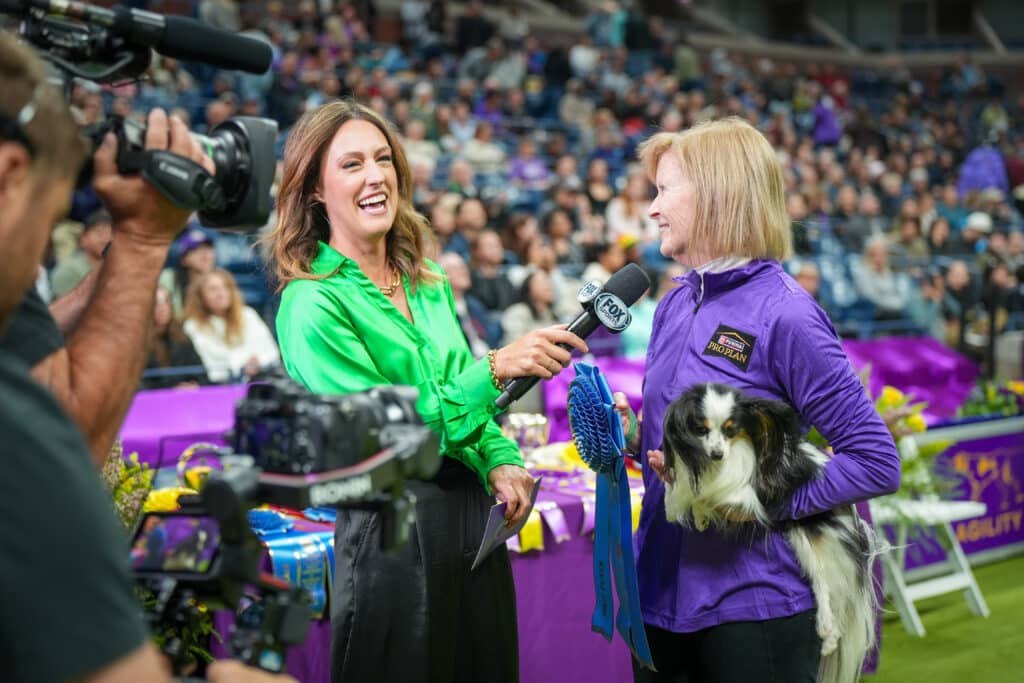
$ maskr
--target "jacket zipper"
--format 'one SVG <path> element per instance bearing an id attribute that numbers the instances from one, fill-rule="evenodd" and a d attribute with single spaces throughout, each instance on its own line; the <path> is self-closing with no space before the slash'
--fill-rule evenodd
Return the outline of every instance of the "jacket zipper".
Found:
<path id="1" fill-rule="evenodd" d="M 694 315 L 698 312 L 703 302 L 704 296 L 704 286 L 703 273 L 698 273 L 700 288 L 699 286 L 697 301 L 693 310 Z"/>

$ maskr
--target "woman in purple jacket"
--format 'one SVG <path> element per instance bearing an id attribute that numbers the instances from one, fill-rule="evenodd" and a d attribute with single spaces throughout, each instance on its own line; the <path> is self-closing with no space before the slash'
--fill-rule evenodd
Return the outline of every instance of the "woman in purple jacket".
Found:
<path id="1" fill-rule="evenodd" d="M 687 388 L 706 381 L 727 384 L 749 394 L 787 402 L 795 408 L 806 426 L 814 425 L 835 449 L 821 477 L 802 487 L 776 515 L 781 523 L 897 490 L 901 468 L 895 444 L 848 361 L 827 314 L 779 265 L 792 251 L 782 171 L 771 145 L 756 129 L 736 118 L 700 124 L 682 133 L 659 133 L 640 146 L 640 159 L 658 189 L 648 214 L 659 224 L 662 254 L 691 268 L 665 296 L 656 310 L 646 364 L 641 429 L 635 447 L 643 456 L 646 489 L 638 532 L 638 580 L 644 620 L 658 673 L 637 670 L 636 681 L 812 683 L 816 680 L 821 644 L 815 629 L 814 596 L 782 531 L 770 531 L 763 539 L 709 529 L 700 532 L 665 519 L 661 427 L 667 406 Z M 724 353 L 716 341 L 724 332 L 743 343 L 742 352 Z"/>

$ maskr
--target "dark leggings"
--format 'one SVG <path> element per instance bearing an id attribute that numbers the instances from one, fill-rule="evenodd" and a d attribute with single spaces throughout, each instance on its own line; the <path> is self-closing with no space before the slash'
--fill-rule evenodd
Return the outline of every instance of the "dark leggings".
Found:
<path id="1" fill-rule="evenodd" d="M 757 622 L 728 623 L 692 633 L 675 633 L 649 625 L 645 627 L 657 673 L 645 669 L 633 660 L 634 683 L 816 683 L 821 643 L 816 631 L 814 609 L 789 617 Z"/>

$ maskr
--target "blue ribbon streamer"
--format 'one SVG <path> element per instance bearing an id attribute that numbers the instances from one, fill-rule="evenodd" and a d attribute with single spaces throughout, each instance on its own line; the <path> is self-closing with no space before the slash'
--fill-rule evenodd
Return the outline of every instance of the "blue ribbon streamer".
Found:
<path id="1" fill-rule="evenodd" d="M 594 550 L 593 564 L 596 602 L 592 620 L 592 629 L 611 641 L 615 629 L 619 632 L 634 656 L 645 667 L 655 670 L 645 632 L 640 607 L 632 540 L 632 523 L 630 490 L 622 452 L 625 442 L 620 420 L 614 408 L 614 400 L 606 381 L 596 366 L 576 362 L 575 367 L 577 375 L 570 384 L 567 402 L 572 434 L 582 459 L 597 475 Z M 619 609 L 613 625 L 612 574 L 619 601 Z"/>

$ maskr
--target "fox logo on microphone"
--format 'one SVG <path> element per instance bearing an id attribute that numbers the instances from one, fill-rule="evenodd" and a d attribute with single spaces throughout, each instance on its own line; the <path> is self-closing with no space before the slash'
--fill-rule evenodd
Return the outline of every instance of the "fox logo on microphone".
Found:
<path id="1" fill-rule="evenodd" d="M 607 292 L 603 292 L 594 299 L 593 309 L 601 324 L 613 332 L 618 333 L 626 329 L 631 324 L 631 314 L 623 300 L 614 294 Z"/>

